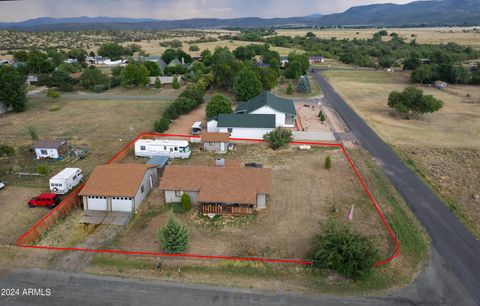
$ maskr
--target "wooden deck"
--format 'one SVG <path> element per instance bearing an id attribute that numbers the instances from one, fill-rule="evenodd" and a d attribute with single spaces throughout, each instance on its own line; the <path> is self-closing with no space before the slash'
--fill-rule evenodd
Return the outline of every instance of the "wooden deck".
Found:
<path id="1" fill-rule="evenodd" d="M 220 215 L 237 216 L 241 216 L 252 215 L 255 211 L 254 205 L 248 205 L 236 204 L 232 205 L 220 204 L 201 204 L 200 209 L 203 215 L 211 214 Z"/>

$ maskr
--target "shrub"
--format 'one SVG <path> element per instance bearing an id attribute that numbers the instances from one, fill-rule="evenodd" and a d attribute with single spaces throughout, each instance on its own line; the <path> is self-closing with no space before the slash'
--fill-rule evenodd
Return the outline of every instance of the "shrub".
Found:
<path id="1" fill-rule="evenodd" d="M 183 193 L 181 199 L 181 205 L 184 212 L 187 212 L 191 210 L 192 208 L 191 200 L 189 195 L 185 193 Z"/>
<path id="2" fill-rule="evenodd" d="M 291 83 L 290 82 L 287 88 L 286 93 L 288 95 L 292 95 L 293 93 L 293 87 Z"/>
<path id="3" fill-rule="evenodd" d="M 169 253 L 176 254 L 185 251 L 188 243 L 188 233 L 186 227 L 175 219 L 172 213 L 170 213 L 167 224 L 159 230 L 159 237 L 165 251 Z"/>
<path id="4" fill-rule="evenodd" d="M 332 168 L 332 164 L 331 159 L 328 155 L 325 159 L 325 163 L 324 165 L 325 169 L 329 170 L 330 169 Z"/>
<path id="5" fill-rule="evenodd" d="M 304 76 L 301 76 L 297 86 L 297 92 L 302 93 L 309 93 L 311 92 L 311 88 L 310 83 L 308 77 Z"/>
<path id="6" fill-rule="evenodd" d="M 360 278 L 368 276 L 371 272 L 374 264 L 378 258 L 378 252 L 374 245 L 373 241 L 369 238 L 355 231 L 348 225 L 341 224 L 333 219 L 329 219 L 325 225 L 322 233 L 314 238 L 314 252 L 313 259 L 318 260 L 320 266 L 331 269 L 341 274 L 354 278 Z"/>
<path id="7" fill-rule="evenodd" d="M 172 84 L 172 88 L 174 89 L 178 89 L 180 88 L 180 84 L 177 76 L 174 76 Z"/>
<path id="8" fill-rule="evenodd" d="M 106 89 L 107 91 L 107 86 L 104 84 L 96 84 L 98 85 L 94 85 L 92 89 L 95 93 L 100 93 L 105 91 Z"/>
<path id="9" fill-rule="evenodd" d="M 155 88 L 160 89 L 162 86 L 160 79 L 157 77 L 155 80 L 154 86 Z"/>
<path id="10" fill-rule="evenodd" d="M 56 90 L 52 89 L 48 89 L 47 92 L 46 96 L 49 98 L 54 99 L 56 99 L 60 97 L 59 91 L 58 93 Z"/>
<path id="11" fill-rule="evenodd" d="M 326 116 L 324 112 L 322 111 L 320 111 L 318 117 L 319 117 L 321 122 L 323 123 L 326 119 Z"/>
<path id="12" fill-rule="evenodd" d="M 161 133 L 165 132 L 169 128 L 170 120 L 166 117 L 165 116 L 161 118 L 162 119 L 156 121 L 154 125 L 155 131 Z"/>
<path id="13" fill-rule="evenodd" d="M 48 170 L 47 166 L 39 165 L 38 167 L 37 165 L 36 172 L 41 175 L 46 175 L 48 174 Z"/>
<path id="14" fill-rule="evenodd" d="M 0 144 L 0 157 L 8 156 L 12 156 L 16 153 L 15 152 L 14 148 L 5 144 Z"/>
<path id="15" fill-rule="evenodd" d="M 264 135 L 264 139 L 268 144 L 269 142 L 270 147 L 275 150 L 280 148 L 286 145 L 290 142 L 292 141 L 292 133 L 290 130 L 283 128 L 279 127 L 273 131 L 268 133 Z"/>
<path id="16" fill-rule="evenodd" d="M 26 127 L 27 133 L 30 137 L 32 141 L 34 141 L 38 140 L 38 133 L 35 127 L 31 126 Z"/>
<path id="17" fill-rule="evenodd" d="M 197 46 L 199 45 L 190 45 L 189 50 L 190 51 L 198 51 L 201 49 Z"/>

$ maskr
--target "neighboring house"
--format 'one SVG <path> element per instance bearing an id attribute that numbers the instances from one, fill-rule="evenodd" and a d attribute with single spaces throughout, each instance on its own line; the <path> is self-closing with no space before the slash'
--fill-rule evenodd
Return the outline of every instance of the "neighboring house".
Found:
<path id="1" fill-rule="evenodd" d="M 10 59 L 0 59 L 0 65 L 9 65 L 14 63 L 14 61 Z"/>
<path id="2" fill-rule="evenodd" d="M 443 81 L 436 81 L 435 80 L 434 85 L 437 89 L 444 89 L 448 87 L 448 83 L 447 83 Z"/>
<path id="3" fill-rule="evenodd" d="M 177 66 L 178 65 L 183 65 L 183 63 L 178 59 L 176 58 L 171 61 L 170 62 L 168 65 L 168 66 L 173 67 Z"/>
<path id="4" fill-rule="evenodd" d="M 241 167 L 240 162 L 232 163 L 226 163 L 220 159 L 215 166 L 167 166 L 160 183 L 160 188 L 165 194 L 165 199 L 166 203 L 175 203 L 181 201 L 181 196 L 185 193 L 189 195 L 193 204 L 199 205 L 199 210 L 202 214 L 209 215 L 249 215 L 254 213 L 258 209 L 262 209 L 266 208 L 266 196 L 271 193 L 271 169 L 263 168 L 262 169 Z"/>
<path id="5" fill-rule="evenodd" d="M 275 127 L 295 127 L 295 121 L 297 114 L 294 102 L 291 99 L 281 98 L 265 90 L 263 93 L 251 99 L 247 102 L 239 102 L 235 110 L 235 113 L 250 114 L 271 114 L 275 115 Z"/>
<path id="6" fill-rule="evenodd" d="M 276 128 L 275 119 L 275 115 L 271 114 L 237 114 L 220 114 L 216 117 L 210 119 L 207 123 L 207 131 L 210 133 L 214 132 L 229 133 L 230 137 L 233 138 L 262 139 L 264 135 L 272 131 Z"/>
<path id="7" fill-rule="evenodd" d="M 68 144 L 66 140 L 38 140 L 31 146 L 35 153 L 36 159 L 48 158 L 55 159 L 59 159 L 63 157 L 68 151 Z"/>
<path id="8" fill-rule="evenodd" d="M 106 165 L 96 166 L 79 195 L 83 200 L 83 207 L 85 211 L 119 212 L 134 213 L 140 206 L 142 202 L 154 186 L 158 186 L 157 166 L 155 165 L 116 163 Z"/>
<path id="9" fill-rule="evenodd" d="M 285 66 L 289 63 L 288 58 L 287 56 L 281 56 L 280 59 L 281 68 L 285 68 Z"/>
<path id="10" fill-rule="evenodd" d="M 150 56 L 148 57 L 139 57 L 139 60 L 142 61 L 149 61 L 157 63 L 162 70 L 166 67 L 167 67 L 167 65 L 164 60 L 160 57 L 154 56 Z"/>
<path id="11" fill-rule="evenodd" d="M 201 136 L 201 142 L 203 143 L 203 147 L 205 151 L 211 151 L 219 153 L 227 153 L 229 144 L 229 133 L 224 133 L 216 132 L 210 133 L 206 132 L 208 133 L 203 133 Z"/>
<path id="12" fill-rule="evenodd" d="M 26 84 L 28 85 L 32 85 L 38 82 L 38 80 L 37 76 L 33 75 L 28 75 L 26 79 Z"/>
<path id="13" fill-rule="evenodd" d="M 154 85 L 157 78 L 159 78 L 160 81 L 162 85 L 170 85 L 173 83 L 174 77 L 172 76 L 151 76 L 153 77 L 149 77 L 149 85 L 153 86 Z M 181 79 L 179 76 L 178 80 L 181 85 Z"/>
<path id="14" fill-rule="evenodd" d="M 325 58 L 322 56 L 313 56 L 309 57 L 309 63 L 312 64 L 322 63 L 325 62 Z"/>

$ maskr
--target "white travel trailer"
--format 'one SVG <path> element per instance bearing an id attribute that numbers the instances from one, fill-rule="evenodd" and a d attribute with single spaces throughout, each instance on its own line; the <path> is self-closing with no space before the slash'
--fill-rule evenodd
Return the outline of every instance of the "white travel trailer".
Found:
<path id="1" fill-rule="evenodd" d="M 82 170 L 78 168 L 66 168 L 59 173 L 51 178 L 49 182 L 50 186 L 50 190 L 54 193 L 59 194 L 64 194 L 68 192 L 80 183 L 83 178 Z"/>
<path id="2" fill-rule="evenodd" d="M 135 156 L 140 157 L 166 156 L 170 158 L 180 158 L 185 159 L 190 157 L 191 153 L 191 149 L 188 142 L 188 141 L 163 140 L 159 139 L 155 140 L 149 139 L 139 139 L 135 144 Z"/>

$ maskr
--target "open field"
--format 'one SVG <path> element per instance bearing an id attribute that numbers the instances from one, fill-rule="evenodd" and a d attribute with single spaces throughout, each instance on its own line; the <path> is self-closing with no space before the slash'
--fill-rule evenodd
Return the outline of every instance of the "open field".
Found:
<path id="1" fill-rule="evenodd" d="M 393 90 L 399 91 L 408 85 L 408 74 L 401 72 L 389 73 L 384 71 L 346 70 L 331 70 L 324 73 L 340 95 L 368 122 L 385 141 L 395 146 L 410 166 L 428 181 L 437 192 L 441 194 L 450 207 L 476 235 L 480 237 L 480 214 L 477 197 L 480 184 L 480 116 L 480 86 L 463 86 L 451 85 L 445 90 L 440 90 L 429 87 L 421 87 L 427 94 L 431 94 L 445 102 L 444 108 L 436 113 L 423 115 L 411 120 L 404 120 L 386 106 L 389 92 Z"/>
<path id="2" fill-rule="evenodd" d="M 440 27 L 438 28 L 390 28 L 386 29 L 389 33 L 396 32 L 400 37 L 404 37 L 408 41 L 412 41 L 412 35 L 415 35 L 417 43 L 428 44 L 436 44 L 452 42 L 464 45 L 469 45 L 477 49 L 480 49 L 480 29 L 472 27 Z M 338 39 L 355 39 L 353 38 L 362 39 L 371 38 L 375 32 L 379 31 L 378 27 L 371 29 L 336 29 L 314 30 L 309 29 L 277 30 L 278 35 L 295 36 L 303 36 L 308 32 L 313 32 L 320 38 L 331 39 L 329 38 L 335 37 Z"/>

